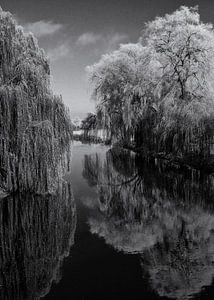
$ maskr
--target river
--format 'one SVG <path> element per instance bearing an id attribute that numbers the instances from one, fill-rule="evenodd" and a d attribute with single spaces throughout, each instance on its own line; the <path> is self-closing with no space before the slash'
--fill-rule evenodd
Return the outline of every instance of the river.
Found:
<path id="1" fill-rule="evenodd" d="M 72 152 L 72 170 L 67 180 L 69 184 L 61 188 L 57 195 L 42 198 L 38 196 L 24 195 L 17 202 L 17 196 L 4 199 L 0 206 L 1 238 L 0 257 L 2 261 L 0 277 L 0 285 L 1 299 L 37 299 L 42 298 L 46 300 L 73 299 L 209 299 L 214 292 L 213 278 L 214 274 L 214 180 L 213 176 L 190 171 L 182 173 L 170 170 L 162 163 L 145 161 L 126 151 L 112 150 L 108 146 L 83 144 L 75 141 Z M 20 212 L 16 217 L 17 204 Z"/>

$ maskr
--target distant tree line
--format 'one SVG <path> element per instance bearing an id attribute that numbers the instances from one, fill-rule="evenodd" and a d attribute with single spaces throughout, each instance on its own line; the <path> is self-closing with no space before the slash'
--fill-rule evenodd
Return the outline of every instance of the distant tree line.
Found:
<path id="1" fill-rule="evenodd" d="M 82 120 L 81 129 L 85 130 L 86 131 L 95 130 L 97 127 L 97 119 L 96 114 L 92 113 L 88 113 L 86 117 Z"/>

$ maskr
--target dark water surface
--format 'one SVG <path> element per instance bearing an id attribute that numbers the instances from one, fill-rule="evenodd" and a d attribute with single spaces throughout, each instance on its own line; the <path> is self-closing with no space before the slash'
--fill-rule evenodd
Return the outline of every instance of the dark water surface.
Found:
<path id="1" fill-rule="evenodd" d="M 1 239 L 0 250 L 0 299 L 8 299 L 66 299 L 212 299 L 214 294 L 213 278 L 214 270 L 214 177 L 191 172 L 181 174 L 170 170 L 162 163 L 145 161 L 127 152 L 123 152 L 99 145 L 84 145 L 76 143 L 73 148 L 72 172 L 67 184 L 64 184 L 55 196 L 42 197 L 29 195 L 8 197 L 0 202 L 0 235 Z"/>

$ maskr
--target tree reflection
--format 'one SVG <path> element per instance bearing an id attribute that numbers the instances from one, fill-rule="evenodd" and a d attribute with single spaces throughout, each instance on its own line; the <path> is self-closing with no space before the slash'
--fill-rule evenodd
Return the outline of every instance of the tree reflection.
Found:
<path id="1" fill-rule="evenodd" d="M 74 242 L 74 236 L 76 224 L 76 211 L 72 194 L 71 186 L 67 183 L 63 183 L 56 193 L 52 195 L 41 196 L 29 194 L 15 194 L 1 200 L 0 205 L 0 299 L 38 299 L 48 293 L 53 281 L 58 282 L 60 279 L 60 270 L 63 260 L 69 253 L 70 248 Z"/>
<path id="2" fill-rule="evenodd" d="M 159 295 L 179 299 L 184 299 L 194 294 L 199 293 L 204 286 L 211 285 L 214 274 L 213 264 L 214 260 L 214 206 L 212 202 L 214 195 L 214 177 L 190 170 L 180 173 L 167 169 L 163 162 L 155 161 L 146 161 L 127 152 L 120 153 L 111 149 L 106 155 L 106 159 L 102 161 L 98 155 L 86 156 L 83 174 L 88 181 L 97 188 L 99 197 L 94 202 L 94 208 L 98 211 L 89 220 L 91 232 L 103 237 L 107 243 L 119 251 L 132 254 L 136 253 L 140 254 L 142 268 L 149 276 L 150 284 Z"/>

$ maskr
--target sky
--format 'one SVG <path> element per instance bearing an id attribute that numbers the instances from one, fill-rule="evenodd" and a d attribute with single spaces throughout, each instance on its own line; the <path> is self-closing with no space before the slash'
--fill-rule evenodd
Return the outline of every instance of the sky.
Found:
<path id="1" fill-rule="evenodd" d="M 62 95 L 64 102 L 70 109 L 72 116 L 83 116 L 88 112 L 94 111 L 95 104 L 90 98 L 90 89 L 85 70 L 86 66 L 93 64 L 101 59 L 101 55 L 117 49 L 121 43 L 137 42 L 145 23 L 146 22 L 166 13 L 171 13 L 182 5 L 191 6 L 199 5 L 199 9 L 202 21 L 214 23 L 214 0 L 124 0 L 0 0 L 0 4 L 3 10 L 8 11 L 14 14 L 19 24 L 23 26 L 26 31 L 31 31 L 38 38 L 39 44 L 46 52 L 50 58 L 51 70 L 51 78 L 52 88 L 56 94 Z"/>

